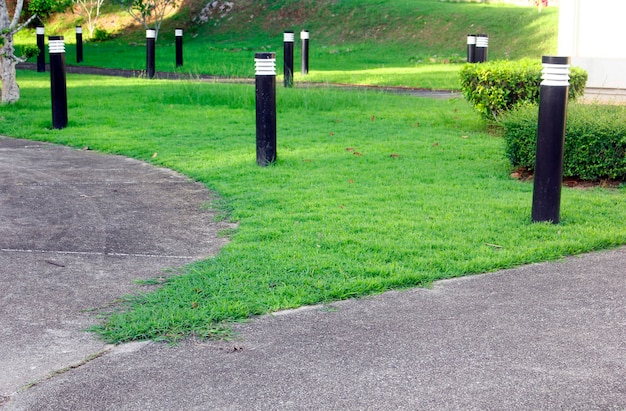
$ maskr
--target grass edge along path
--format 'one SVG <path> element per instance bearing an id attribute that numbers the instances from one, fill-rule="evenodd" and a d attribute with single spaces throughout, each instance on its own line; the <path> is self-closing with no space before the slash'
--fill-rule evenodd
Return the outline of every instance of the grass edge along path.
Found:
<path id="1" fill-rule="evenodd" d="M 487 132 L 486 127 L 463 99 L 435 100 L 373 92 L 320 89 L 278 89 L 278 164 L 268 168 L 257 167 L 254 157 L 254 88 L 250 85 L 230 85 L 69 75 L 70 123 L 65 130 L 50 130 L 50 109 L 46 75 L 20 72 L 23 99 L 15 105 L 0 107 L 0 133 L 125 155 L 173 169 L 202 182 L 222 196 L 223 203 L 210 205 L 225 212 L 240 225 L 236 231 L 227 233 L 232 239 L 216 257 L 186 266 L 181 275 L 169 277 L 158 290 L 129 298 L 121 309 L 107 315 L 95 330 L 111 343 L 145 339 L 170 340 L 189 335 L 214 336 L 225 323 L 288 308 L 373 294 L 392 289 L 429 285 L 434 280 L 490 271 L 626 244 L 625 189 L 563 190 L 561 225 L 530 224 L 531 185 L 510 179 L 502 139 Z"/>

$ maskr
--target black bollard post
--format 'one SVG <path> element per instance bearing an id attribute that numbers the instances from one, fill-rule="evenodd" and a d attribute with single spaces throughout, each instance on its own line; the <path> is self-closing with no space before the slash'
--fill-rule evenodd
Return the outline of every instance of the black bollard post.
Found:
<path id="1" fill-rule="evenodd" d="M 37 57 L 37 72 L 45 72 L 45 40 L 44 36 L 45 32 L 45 27 L 41 26 L 36 27 L 36 32 L 37 46 L 39 50 L 39 53 Z"/>
<path id="2" fill-rule="evenodd" d="M 309 44 L 310 34 L 308 30 L 303 30 L 300 34 L 302 45 L 301 69 L 301 74 L 306 75 L 309 71 Z"/>
<path id="3" fill-rule="evenodd" d="M 79 63 L 83 62 L 83 50 L 82 31 L 82 27 L 80 26 L 76 26 L 76 62 Z"/>
<path id="4" fill-rule="evenodd" d="M 542 61 L 543 65 L 542 80 L 540 87 L 540 98 L 537 139 L 532 212 L 532 222 L 539 222 L 549 221 L 557 225 L 560 220 L 560 205 L 563 170 L 563 161 L 565 130 L 569 83 L 569 71 L 570 57 L 543 56 Z"/>
<path id="5" fill-rule="evenodd" d="M 256 106 L 256 144 L 257 164 L 261 166 L 266 166 L 276 161 L 276 64 L 275 53 L 255 53 L 255 70 Z"/>
<path id="6" fill-rule="evenodd" d="M 147 58 L 146 67 L 146 74 L 148 78 L 152 79 L 155 75 L 155 48 L 156 34 L 156 30 L 152 29 L 146 29 L 146 60 Z"/>
<path id="7" fill-rule="evenodd" d="M 183 30 L 179 28 L 175 28 L 175 45 L 176 63 L 176 67 L 182 67 L 183 65 Z"/>
<path id="8" fill-rule="evenodd" d="M 50 73 L 52 108 L 52 127 L 55 129 L 61 129 L 66 128 L 68 121 L 66 82 L 65 57 L 64 36 L 49 36 Z"/>
<path id="9" fill-rule="evenodd" d="M 468 34 L 470 35 L 467 35 L 467 63 L 475 63 L 476 61 L 476 55 L 475 57 L 476 49 L 476 35 L 472 34 Z"/>
<path id="10" fill-rule="evenodd" d="M 284 34 L 284 87 L 293 87 L 294 58 L 294 45 L 295 35 L 293 31 L 285 31 Z"/>
<path id="11" fill-rule="evenodd" d="M 488 43 L 489 37 L 485 34 L 477 34 L 476 38 L 475 61 L 480 63 L 488 61 Z"/>

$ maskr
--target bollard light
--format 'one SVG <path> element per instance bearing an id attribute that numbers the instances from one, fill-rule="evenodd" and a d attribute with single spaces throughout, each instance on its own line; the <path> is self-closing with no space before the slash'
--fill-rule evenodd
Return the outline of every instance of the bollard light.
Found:
<path id="1" fill-rule="evenodd" d="M 563 171 L 563 156 L 569 85 L 569 57 L 543 56 L 542 82 L 540 86 L 540 97 L 534 182 L 532 213 L 532 222 L 544 222 L 548 221 L 557 224 L 560 220 L 560 206 Z"/>
<path id="2" fill-rule="evenodd" d="M 67 97 L 66 84 L 64 36 L 49 36 L 49 43 L 50 67 L 51 94 L 52 106 L 52 127 L 56 129 L 62 129 L 66 127 L 68 122 Z"/>
<path id="3" fill-rule="evenodd" d="M 76 62 L 79 63 L 83 62 L 83 44 L 82 31 L 82 27 L 80 26 L 76 26 Z"/>
<path id="4" fill-rule="evenodd" d="M 476 38 L 475 61 L 480 63 L 488 61 L 488 45 L 489 37 L 485 34 L 477 34 Z"/>
<path id="5" fill-rule="evenodd" d="M 156 34 L 156 30 L 152 29 L 146 29 L 146 73 L 147 77 L 151 79 L 154 78 L 156 70 L 155 69 L 155 48 Z"/>
<path id="6" fill-rule="evenodd" d="M 285 31 L 284 34 L 284 87 L 293 87 L 294 58 L 294 45 L 295 35 L 293 31 Z"/>
<path id="7" fill-rule="evenodd" d="M 36 36 L 37 46 L 39 50 L 39 53 L 37 57 L 37 72 L 45 72 L 45 37 L 44 39 L 45 32 L 45 28 L 42 26 L 37 26 L 36 29 Z"/>
<path id="8" fill-rule="evenodd" d="M 175 45 L 176 63 L 176 67 L 182 67 L 183 65 L 183 30 L 179 28 L 175 28 Z"/>
<path id="9" fill-rule="evenodd" d="M 308 30 L 303 30 L 300 34 L 302 45 L 301 68 L 301 74 L 306 75 L 309 71 L 309 48 L 310 34 Z"/>
<path id="10" fill-rule="evenodd" d="M 476 55 L 475 57 L 476 49 L 476 35 L 472 34 L 468 34 L 470 35 L 467 35 L 467 62 L 470 63 L 475 63 L 476 61 Z"/>
<path id="11" fill-rule="evenodd" d="M 257 164 L 261 166 L 266 166 L 276 161 L 276 62 L 275 53 L 266 52 L 255 54 L 255 78 L 256 100 L 256 144 Z"/>

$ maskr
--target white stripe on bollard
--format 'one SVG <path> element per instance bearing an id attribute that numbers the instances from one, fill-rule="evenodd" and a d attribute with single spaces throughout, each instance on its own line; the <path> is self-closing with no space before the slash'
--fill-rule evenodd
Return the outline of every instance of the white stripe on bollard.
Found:
<path id="1" fill-rule="evenodd" d="M 54 54 L 61 53 L 65 53 L 64 40 L 49 40 L 49 53 Z"/>
<path id="2" fill-rule="evenodd" d="M 255 75 L 261 75 L 259 76 L 270 75 L 276 75 L 276 59 L 255 59 Z"/>

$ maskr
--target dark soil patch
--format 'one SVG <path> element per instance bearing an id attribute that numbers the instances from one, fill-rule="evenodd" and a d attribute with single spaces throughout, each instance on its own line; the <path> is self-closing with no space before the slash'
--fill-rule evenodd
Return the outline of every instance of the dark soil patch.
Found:
<path id="1" fill-rule="evenodd" d="M 622 182 L 618 180 L 607 179 L 591 180 L 585 180 L 577 178 L 566 177 L 563 180 L 563 185 L 572 188 L 585 189 L 601 187 L 602 188 L 610 188 L 615 189 L 619 187 Z M 523 167 L 514 170 L 511 174 L 511 178 L 523 181 L 532 181 L 534 178 L 534 172 Z"/>

